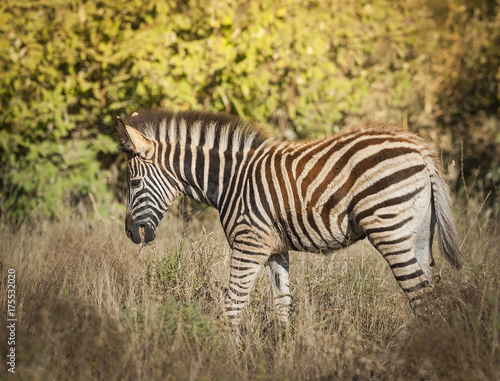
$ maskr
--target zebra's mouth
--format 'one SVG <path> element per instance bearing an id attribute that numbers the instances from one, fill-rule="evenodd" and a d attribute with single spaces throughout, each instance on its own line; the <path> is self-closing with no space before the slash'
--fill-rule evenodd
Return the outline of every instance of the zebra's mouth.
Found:
<path id="1" fill-rule="evenodd" d="M 144 244 L 154 240 L 155 238 L 155 233 L 154 229 L 151 224 L 146 222 L 140 223 L 135 222 L 131 221 L 133 222 L 127 223 L 126 230 L 127 236 L 136 244 Z"/>

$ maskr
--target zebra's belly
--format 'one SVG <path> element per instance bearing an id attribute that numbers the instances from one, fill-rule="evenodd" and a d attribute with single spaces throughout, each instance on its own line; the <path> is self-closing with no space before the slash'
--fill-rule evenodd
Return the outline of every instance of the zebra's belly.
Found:
<path id="1" fill-rule="evenodd" d="M 282 236 L 287 250 L 291 250 L 315 253 L 328 254 L 339 250 L 365 237 L 364 232 L 352 229 L 350 224 L 346 223 L 339 226 L 334 226 L 330 225 L 328 230 L 317 225 L 312 228 L 308 226 L 309 229 L 301 229 L 302 225 L 291 226 L 288 224 L 284 227 Z M 315 220 L 311 219 L 310 222 Z"/>
<path id="2" fill-rule="evenodd" d="M 317 242 L 316 244 L 306 244 L 300 241 L 297 241 L 293 244 L 284 244 L 285 247 L 275 251 L 281 252 L 290 250 L 320 254 L 331 254 L 344 248 L 366 237 L 365 234 L 359 234 L 359 235 L 347 238 L 338 236 L 333 239 L 327 239 L 321 242 Z"/>

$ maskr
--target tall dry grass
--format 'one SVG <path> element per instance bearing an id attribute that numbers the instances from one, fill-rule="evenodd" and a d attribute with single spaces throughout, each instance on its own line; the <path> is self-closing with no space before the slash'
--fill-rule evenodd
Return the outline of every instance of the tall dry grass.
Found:
<path id="1" fill-rule="evenodd" d="M 499 328 L 500 224 L 488 210 L 482 210 L 463 245 L 468 257 L 465 269 L 457 272 L 436 255 L 444 280 L 443 285 L 429 303 L 435 314 L 427 319 L 413 319 L 407 302 L 384 261 L 367 242 L 361 242 L 331 256 L 291 253 L 291 277 L 293 308 L 289 330 L 274 321 L 269 288 L 264 273 L 259 278 L 242 325 L 241 346 L 236 345 L 235 332 L 222 319 L 224 288 L 228 281 L 229 251 L 215 213 L 210 212 L 188 223 L 170 212 L 161 224 L 155 244 L 140 249 L 125 237 L 122 219 L 104 218 L 91 224 L 82 217 L 60 222 L 0 226 L 1 279 L 0 296 L 2 306 L 6 306 L 7 269 L 15 268 L 17 278 L 17 377 L 21 379 L 141 380 L 188 379 L 261 379 L 284 380 L 307 379 L 429 379 L 500 379 Z M 472 224 L 479 203 L 456 213 L 462 238 Z M 3 323 L 0 329 L 1 357 L 7 358 L 7 332 Z M 3 378 L 12 376 L 4 369 Z"/>

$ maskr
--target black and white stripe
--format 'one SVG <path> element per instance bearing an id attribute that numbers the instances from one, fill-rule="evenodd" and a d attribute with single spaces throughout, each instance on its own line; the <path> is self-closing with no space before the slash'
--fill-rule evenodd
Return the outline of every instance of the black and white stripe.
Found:
<path id="1" fill-rule="evenodd" d="M 217 209 L 232 252 L 229 293 L 226 303 L 227 315 L 236 321 L 248 298 L 261 267 L 265 265 L 271 282 L 276 306 L 282 319 L 286 321 L 290 302 L 288 271 L 288 250 L 321 253 L 329 253 L 366 237 L 386 260 L 413 307 L 418 305 L 426 288 L 433 285 L 439 278 L 431 253 L 434 225 L 438 223 L 440 247 L 450 262 L 458 267 L 460 254 L 456 245 L 456 234 L 451 217 L 449 191 L 442 177 L 439 161 L 424 141 L 412 133 L 388 125 L 367 125 L 348 129 L 341 134 L 316 140 L 287 143 L 274 141 L 258 126 L 227 115 L 193 112 L 146 111 L 119 124 L 123 148 L 129 154 L 128 169 L 129 180 L 127 214 L 128 235 L 136 242 L 145 239 L 134 235 L 136 226 L 150 228 L 154 239 L 154 230 L 172 202 L 180 194 L 188 195 Z"/>

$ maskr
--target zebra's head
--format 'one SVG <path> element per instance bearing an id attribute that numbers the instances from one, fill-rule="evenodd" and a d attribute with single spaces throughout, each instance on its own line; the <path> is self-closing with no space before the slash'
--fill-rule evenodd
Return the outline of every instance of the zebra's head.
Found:
<path id="1" fill-rule="evenodd" d="M 155 140 L 149 139 L 136 129 L 124 123 L 121 119 L 117 118 L 119 123 L 118 130 L 121 138 L 123 151 L 127 153 L 128 158 L 127 165 L 127 199 L 125 225 L 126 234 L 136 244 L 149 242 L 155 239 L 155 230 L 170 206 L 179 193 L 172 174 L 160 164 L 156 153 L 158 144 Z"/>

